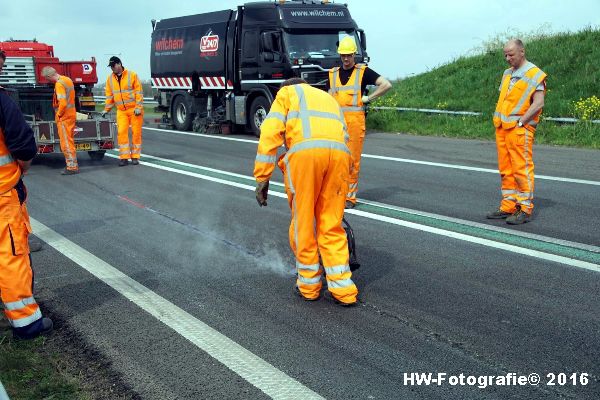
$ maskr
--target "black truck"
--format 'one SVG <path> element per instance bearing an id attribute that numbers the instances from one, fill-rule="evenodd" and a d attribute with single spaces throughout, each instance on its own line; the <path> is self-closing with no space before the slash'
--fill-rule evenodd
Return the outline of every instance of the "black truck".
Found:
<path id="1" fill-rule="evenodd" d="M 337 48 L 339 42 L 345 35 L 354 37 L 358 45 L 357 62 L 368 62 L 365 35 L 352 18 L 346 5 L 322 1 L 305 0 L 301 1 L 268 1 L 247 3 L 234 9 L 152 21 L 151 75 L 153 87 L 158 90 L 158 107 L 178 130 L 204 131 L 212 126 L 228 126 L 232 128 L 245 128 L 259 135 L 260 126 L 268 111 L 281 82 L 292 77 L 301 77 L 315 87 L 325 87 L 329 69 L 340 64 Z"/>

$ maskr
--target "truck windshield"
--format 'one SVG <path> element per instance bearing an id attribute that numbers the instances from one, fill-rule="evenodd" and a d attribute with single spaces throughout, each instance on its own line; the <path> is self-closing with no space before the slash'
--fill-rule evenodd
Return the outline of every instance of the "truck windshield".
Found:
<path id="1" fill-rule="evenodd" d="M 357 53 L 360 56 L 362 53 L 356 33 L 353 31 L 337 31 L 313 33 L 314 32 L 284 32 L 284 40 L 285 48 L 291 59 L 306 58 L 310 58 L 315 59 L 329 57 L 339 57 L 337 50 L 339 41 L 346 36 L 353 36 L 358 46 Z"/>

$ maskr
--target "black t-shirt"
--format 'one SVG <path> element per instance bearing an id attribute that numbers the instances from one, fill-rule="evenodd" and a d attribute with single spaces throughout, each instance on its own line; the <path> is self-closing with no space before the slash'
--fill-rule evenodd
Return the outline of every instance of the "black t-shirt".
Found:
<path id="1" fill-rule="evenodd" d="M 378 73 L 366 66 L 361 84 L 361 93 L 366 93 L 366 85 L 375 85 L 376 80 L 381 76 Z M 340 81 L 342 85 L 346 85 L 355 68 L 354 66 L 346 71 L 343 67 L 340 67 L 338 72 Z M 330 88 L 330 83 L 328 78 L 325 91 L 326 90 L 327 92 Z"/>

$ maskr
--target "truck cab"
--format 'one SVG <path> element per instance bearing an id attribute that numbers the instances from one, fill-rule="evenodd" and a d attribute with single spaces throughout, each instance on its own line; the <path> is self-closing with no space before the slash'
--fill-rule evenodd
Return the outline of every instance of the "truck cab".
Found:
<path id="1" fill-rule="evenodd" d="M 251 2 L 240 6 L 235 10 L 226 10 L 153 22 L 151 65 L 153 86 L 159 90 L 159 109 L 165 112 L 177 130 L 205 130 L 211 125 L 227 123 L 246 128 L 258 136 L 261 124 L 268 112 L 281 82 L 292 77 L 301 77 L 315 87 L 325 88 L 330 68 L 341 65 L 337 49 L 339 41 L 346 36 L 352 36 L 359 45 L 356 62 L 368 62 L 365 35 L 352 18 L 346 5 L 322 1 L 302 0 L 304 1 Z"/>

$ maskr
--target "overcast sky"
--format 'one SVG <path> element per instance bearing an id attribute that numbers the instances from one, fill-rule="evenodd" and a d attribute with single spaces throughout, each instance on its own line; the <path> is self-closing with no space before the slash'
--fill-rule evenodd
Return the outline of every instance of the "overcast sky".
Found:
<path id="1" fill-rule="evenodd" d="M 344 0 L 336 3 L 347 3 L 353 17 L 367 35 L 368 51 L 371 58 L 370 66 L 379 73 L 393 79 L 423 72 L 467 53 L 494 35 L 511 30 L 530 32 L 544 26 L 545 31 L 576 31 L 587 26 L 600 27 L 600 0 L 524 0 L 520 1 L 480 0 Z M 95 56 L 99 64 L 98 75 L 102 83 L 108 74 L 107 61 L 111 55 L 119 55 L 125 66 L 137 72 L 143 80 L 150 77 L 149 60 L 150 50 L 151 20 L 233 8 L 243 3 L 230 0 L 165 1 L 161 0 L 129 1 L 24 0 L 18 1 L 0 0 L 0 40 L 37 38 L 39 41 L 54 45 L 55 55 L 64 60 L 86 59 Z M 529 57 L 535 62 L 535 54 Z"/>

